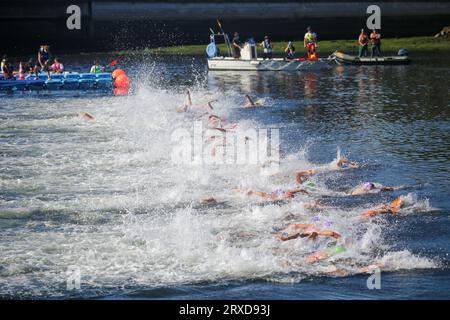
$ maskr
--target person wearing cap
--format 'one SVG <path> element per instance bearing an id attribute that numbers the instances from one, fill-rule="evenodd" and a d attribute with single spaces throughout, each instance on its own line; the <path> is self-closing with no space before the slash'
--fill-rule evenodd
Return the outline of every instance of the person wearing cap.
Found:
<path id="1" fill-rule="evenodd" d="M 266 35 L 263 42 L 259 45 L 263 47 L 263 53 L 264 51 L 263 57 L 264 61 L 267 57 L 267 59 L 272 59 L 273 47 L 272 43 L 267 35 Z"/>
<path id="2" fill-rule="evenodd" d="M 313 224 L 296 223 L 292 223 L 280 231 L 276 234 L 276 238 L 282 241 L 286 241 L 295 239 L 300 238 L 306 238 L 311 240 L 315 240 L 318 236 L 331 237 L 337 239 L 342 238 L 340 234 L 334 231 L 328 230 L 323 230 L 315 225 Z"/>
<path id="3" fill-rule="evenodd" d="M 402 187 L 392 187 L 384 186 L 378 183 L 368 182 L 366 182 L 354 188 L 350 193 L 350 195 L 363 195 L 371 193 L 375 193 L 385 191 L 391 191 L 398 190 Z"/>
<path id="4" fill-rule="evenodd" d="M 359 53 L 358 56 L 361 57 L 367 57 L 368 53 L 368 38 L 365 32 L 364 33 L 364 29 L 361 29 L 361 32 L 358 38 L 359 49 Z"/>
<path id="5" fill-rule="evenodd" d="M 240 190 L 238 191 L 242 191 L 248 196 L 258 196 L 266 200 L 272 201 L 293 199 L 298 193 L 307 194 L 309 193 L 305 190 L 301 188 L 294 188 L 292 189 L 277 189 L 271 192 L 267 192 L 254 190 Z"/>
<path id="6" fill-rule="evenodd" d="M 239 35 L 236 31 L 232 40 L 233 53 L 233 57 L 236 59 L 239 59 L 241 56 L 240 52 L 242 48 L 242 45 L 240 41 Z"/>
<path id="7" fill-rule="evenodd" d="M 374 29 L 370 36 L 371 48 L 371 57 L 375 56 L 380 56 L 382 55 L 381 50 L 381 34 L 379 33 Z"/>
<path id="8" fill-rule="evenodd" d="M 289 41 L 286 48 L 285 47 L 286 58 L 287 60 L 291 60 L 295 58 L 295 48 L 294 44 L 290 41 Z"/>
<path id="9" fill-rule="evenodd" d="M 401 209 L 405 207 L 405 203 L 404 198 L 400 196 L 401 197 L 398 197 L 389 204 L 385 203 L 379 206 L 361 213 L 361 218 L 365 218 L 365 219 L 373 217 L 377 215 L 384 214 L 390 214 L 395 215 L 399 213 L 400 209 Z"/>

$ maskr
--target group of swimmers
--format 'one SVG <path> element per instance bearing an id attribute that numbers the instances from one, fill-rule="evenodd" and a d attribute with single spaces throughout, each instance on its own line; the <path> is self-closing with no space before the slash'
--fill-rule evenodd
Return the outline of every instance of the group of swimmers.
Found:
<path id="1" fill-rule="evenodd" d="M 275 238 L 281 241 L 289 241 L 297 239 L 305 239 L 314 241 L 320 238 L 331 238 L 332 240 L 325 249 L 319 250 L 310 254 L 305 258 L 304 262 L 308 264 L 327 259 L 337 254 L 346 252 L 346 247 L 341 240 L 342 237 L 340 233 L 329 228 L 330 224 L 324 228 L 313 223 L 298 222 L 291 223 L 274 233 Z M 315 169 L 301 170 L 295 173 L 293 177 L 298 187 L 287 189 L 280 189 L 270 192 L 250 190 L 245 191 L 245 195 L 250 196 L 257 196 L 267 201 L 289 201 L 293 199 L 298 195 L 309 195 L 308 183 L 311 183 L 310 179 L 315 175 L 329 171 L 339 170 L 343 170 L 362 167 L 359 163 L 343 158 L 339 158 L 329 167 L 325 169 Z M 405 205 L 404 199 L 401 196 L 396 198 L 390 203 L 384 203 L 374 207 L 359 214 L 360 219 L 365 220 L 383 214 L 391 214 L 396 216 Z M 359 196 L 377 192 L 400 190 L 402 187 L 391 187 L 372 182 L 365 182 L 345 193 L 349 196 Z M 329 209 L 327 205 L 318 200 L 304 202 L 305 209 L 317 211 L 323 211 Z M 374 267 L 381 268 L 380 263 L 359 268 L 357 272 L 365 273 L 372 272 Z M 332 273 L 342 275 L 348 274 L 348 272 L 342 269 L 333 269 Z"/>
<path id="2" fill-rule="evenodd" d="M 284 242 L 299 239 L 306 239 L 313 242 L 321 238 L 328 238 L 332 240 L 327 247 L 309 254 L 305 257 L 304 262 L 310 264 L 327 259 L 337 254 L 346 252 L 347 248 L 342 235 L 328 226 L 321 226 L 314 223 L 301 221 L 290 223 L 274 233 L 275 240 Z M 247 197 L 257 197 L 263 200 L 272 202 L 277 201 L 291 201 L 297 197 L 308 196 L 311 192 L 308 187 L 313 177 L 330 171 L 354 169 L 362 167 L 358 162 L 349 160 L 343 157 L 339 157 L 329 166 L 320 168 L 301 170 L 294 173 L 293 180 L 297 186 L 284 189 L 278 189 L 270 191 L 249 189 L 245 190 L 238 188 L 237 191 Z M 187 92 L 187 104 L 177 108 L 176 112 L 188 112 L 196 109 L 201 111 L 206 119 L 210 128 L 214 128 L 223 131 L 234 130 L 238 124 L 225 124 L 223 119 L 214 114 L 215 109 L 213 105 L 217 100 L 210 100 L 202 104 L 193 104 L 190 92 Z M 363 221 L 379 215 L 388 214 L 397 215 L 406 204 L 402 196 L 396 198 L 390 203 L 383 203 L 360 213 L 359 218 Z M 363 182 L 344 194 L 348 196 L 360 196 L 373 193 L 399 190 L 401 187 L 386 186 L 373 182 Z M 331 208 L 319 200 L 304 202 L 305 209 L 323 211 Z M 373 264 L 356 269 L 356 272 L 369 273 L 375 268 L 381 268 L 382 264 Z M 261 105 L 255 103 L 251 97 L 246 94 L 242 107 L 256 107 Z M 213 197 L 209 197 L 200 201 L 206 205 L 214 205 L 219 202 Z M 334 268 L 329 274 L 348 275 L 349 271 L 342 269 Z"/>

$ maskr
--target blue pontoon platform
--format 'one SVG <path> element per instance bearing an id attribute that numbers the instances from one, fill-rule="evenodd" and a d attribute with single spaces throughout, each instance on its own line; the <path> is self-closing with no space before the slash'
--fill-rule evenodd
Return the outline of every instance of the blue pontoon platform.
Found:
<path id="1" fill-rule="evenodd" d="M 46 74 L 42 74 L 37 77 L 34 75 L 27 75 L 24 80 L 18 80 L 16 75 L 16 80 L 4 80 L 3 75 L 0 75 L 0 92 L 7 92 L 11 93 L 15 92 L 36 91 L 57 91 L 64 90 L 95 91 L 112 92 L 113 88 L 113 80 L 110 73 L 99 73 L 95 74 L 89 73 L 67 73 L 63 74 L 52 74 L 49 80 Z"/>

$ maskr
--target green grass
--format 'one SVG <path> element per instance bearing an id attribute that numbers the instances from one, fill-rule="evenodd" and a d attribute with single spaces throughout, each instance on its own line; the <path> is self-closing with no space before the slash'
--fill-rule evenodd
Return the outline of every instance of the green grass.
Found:
<path id="1" fill-rule="evenodd" d="M 401 48 L 407 48 L 410 52 L 419 51 L 423 52 L 450 51 L 450 40 L 446 40 L 441 38 L 427 37 L 411 37 L 407 38 L 387 38 L 382 40 L 382 48 L 383 52 L 396 52 Z M 203 45 L 188 45 L 154 48 L 148 48 L 140 50 L 120 51 L 119 54 L 145 54 L 168 55 L 205 55 L 205 50 L 207 43 Z M 351 54 L 356 54 L 358 49 L 356 40 L 325 40 L 319 42 L 318 53 L 323 56 L 330 54 L 336 50 Z M 282 41 L 280 42 L 274 42 L 274 56 L 283 56 L 285 47 L 288 41 Z M 303 43 L 302 39 L 294 42 L 298 53 L 304 52 Z M 227 54 L 227 49 L 223 43 L 218 45 L 223 54 Z M 262 48 L 258 47 L 258 55 L 262 54 Z"/>

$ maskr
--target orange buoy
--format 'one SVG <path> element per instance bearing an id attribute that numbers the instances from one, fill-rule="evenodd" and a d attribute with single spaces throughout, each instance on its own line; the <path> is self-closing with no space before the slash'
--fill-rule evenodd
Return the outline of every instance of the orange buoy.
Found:
<path id="1" fill-rule="evenodd" d="M 115 78 L 114 83 L 115 87 L 120 88 L 125 88 L 129 87 L 130 83 L 130 81 L 127 75 L 125 74 L 121 74 Z"/>
<path id="2" fill-rule="evenodd" d="M 113 79 L 114 79 L 121 75 L 125 75 L 125 71 L 124 71 L 121 69 L 115 69 L 112 73 L 111 75 Z"/>
<path id="3" fill-rule="evenodd" d="M 117 95 L 127 95 L 129 91 L 130 85 L 130 80 L 126 74 L 125 73 L 117 76 L 114 80 L 114 94 Z"/>
<path id="4" fill-rule="evenodd" d="M 114 88 L 114 94 L 115 96 L 119 96 L 128 95 L 129 90 L 127 89 L 129 88 Z"/>

